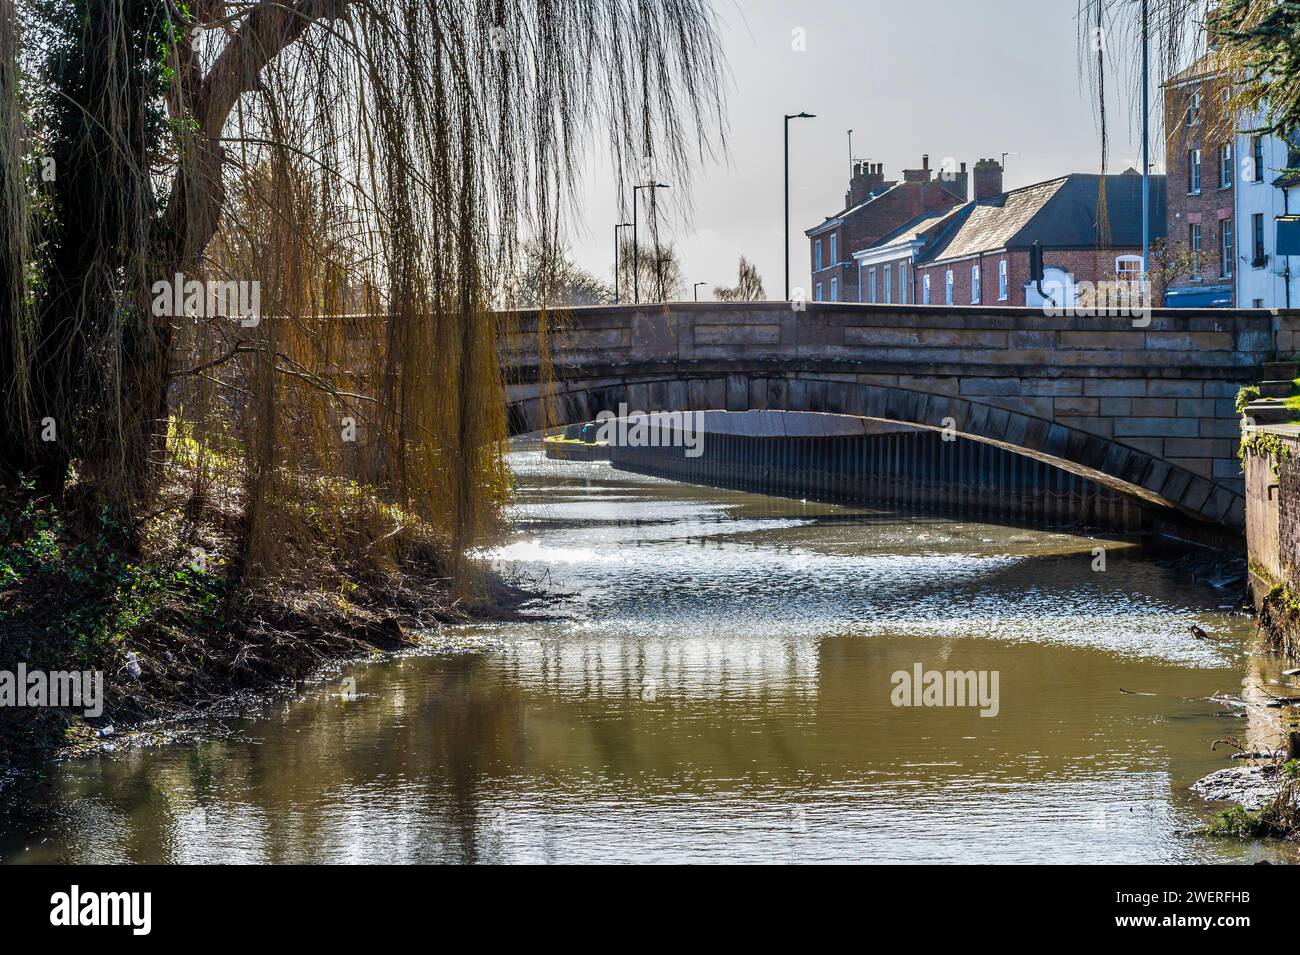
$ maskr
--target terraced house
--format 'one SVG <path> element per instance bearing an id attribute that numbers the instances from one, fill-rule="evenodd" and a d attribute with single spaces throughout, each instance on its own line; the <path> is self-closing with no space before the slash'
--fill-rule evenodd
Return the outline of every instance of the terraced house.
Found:
<path id="1" fill-rule="evenodd" d="M 1191 267 L 1167 278 L 1164 304 L 1170 307 L 1232 307 L 1236 304 L 1235 277 L 1238 273 L 1239 245 L 1234 212 L 1238 174 L 1234 132 L 1225 107 L 1231 95 L 1231 84 L 1217 64 L 1217 56 L 1211 51 L 1164 84 L 1164 123 L 1166 132 L 1167 206 L 1166 232 L 1171 262 L 1186 258 Z"/>
<path id="2" fill-rule="evenodd" d="M 1131 170 L 1118 176 L 1074 174 L 1005 192 L 1001 188 L 1001 167 L 995 160 L 981 160 L 976 167 L 976 200 L 940 215 L 917 218 L 870 246 L 854 252 L 866 303 L 910 302 L 938 305 L 1001 305 L 1042 306 L 1049 300 L 1060 308 L 1078 305 L 1080 284 L 1137 280 L 1141 265 L 1141 177 Z M 1152 177 L 1152 236 L 1164 235 L 1163 177 Z M 1042 285 L 1029 282 L 1030 249 L 1036 242 L 1043 251 L 1045 275 Z"/>
<path id="3" fill-rule="evenodd" d="M 936 176 L 926 154 L 920 168 L 904 170 L 902 182 L 884 180 L 883 163 L 855 162 L 844 209 L 805 232 L 809 237 L 814 301 L 843 302 L 862 302 L 857 265 L 851 253 L 875 243 L 923 215 L 934 215 L 959 206 L 966 201 L 968 193 L 968 174 L 964 162 L 959 168 L 941 170 Z"/>
<path id="4" fill-rule="evenodd" d="M 1300 202 L 1290 194 L 1300 188 L 1300 135 L 1285 137 L 1256 131 L 1263 123 L 1263 112 L 1250 116 L 1231 115 L 1229 108 L 1233 87 L 1213 49 L 1169 80 L 1164 89 L 1168 200 L 1168 241 L 1176 261 L 1189 263 L 1188 269 L 1170 280 L 1165 303 L 1171 307 L 1289 308 L 1300 301 L 1300 287 L 1296 283 L 1285 230 L 1289 221 L 1300 212 Z M 1279 248 L 1279 228 L 1283 229 L 1283 245 Z"/>

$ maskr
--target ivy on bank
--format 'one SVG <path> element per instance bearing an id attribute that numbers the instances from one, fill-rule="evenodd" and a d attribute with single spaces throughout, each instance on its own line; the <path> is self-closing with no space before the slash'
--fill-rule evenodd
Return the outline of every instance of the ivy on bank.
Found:
<path id="1" fill-rule="evenodd" d="M 1291 449 L 1279 436 L 1270 432 L 1255 432 L 1248 435 L 1243 434 L 1238 451 L 1238 458 L 1244 462 L 1246 453 L 1251 453 L 1261 456 L 1266 456 L 1270 458 L 1272 471 L 1275 476 L 1279 474 L 1283 460 L 1291 457 Z"/>

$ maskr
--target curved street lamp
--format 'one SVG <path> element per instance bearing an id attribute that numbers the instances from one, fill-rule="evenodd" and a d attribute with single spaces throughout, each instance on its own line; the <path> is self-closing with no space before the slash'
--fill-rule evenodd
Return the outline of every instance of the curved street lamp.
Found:
<path id="1" fill-rule="evenodd" d="M 638 213 L 637 192 L 646 189 L 665 189 L 670 188 L 667 184 L 656 182 L 651 182 L 646 184 L 633 187 L 633 204 L 634 208 L 633 225 L 634 253 L 634 304 L 639 302 L 639 246 L 637 225 L 638 221 Z"/>

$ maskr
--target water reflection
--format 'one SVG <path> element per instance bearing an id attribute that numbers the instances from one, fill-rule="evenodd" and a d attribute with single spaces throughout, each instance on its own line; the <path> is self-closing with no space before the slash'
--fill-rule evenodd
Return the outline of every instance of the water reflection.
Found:
<path id="1" fill-rule="evenodd" d="M 0 837 L 0 852 L 11 861 L 616 861 L 737 860 L 1161 862 L 1274 857 L 1281 849 L 1210 842 L 1188 834 L 1206 815 L 1185 787 L 1227 761 L 1208 742 L 1246 729 L 1242 718 L 1205 701 L 1213 692 L 1240 692 L 1244 673 L 1275 679 L 1276 662 L 1246 655 L 1252 623 L 1220 611 L 1221 597 L 1119 543 L 688 488 L 587 465 L 550 463 L 523 451 L 511 456 L 522 486 L 515 539 L 490 556 L 561 599 L 561 620 L 463 629 L 490 652 L 419 656 L 354 668 L 359 699 L 347 700 L 333 683 L 236 725 L 237 738 L 70 762 L 50 776 L 54 820 Z M 928 668 L 1000 672 L 1000 714 L 989 720 L 972 708 L 895 708 L 889 676 L 919 662 Z M 1107 571 L 1091 569 L 1096 546 L 1107 547 Z M 1199 642 L 1187 632 L 1194 621 L 1214 638 Z"/>

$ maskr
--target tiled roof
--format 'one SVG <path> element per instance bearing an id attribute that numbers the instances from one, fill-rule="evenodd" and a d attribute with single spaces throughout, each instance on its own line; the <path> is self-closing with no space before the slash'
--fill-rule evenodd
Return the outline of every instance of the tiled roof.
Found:
<path id="1" fill-rule="evenodd" d="M 962 210 L 965 206 L 956 206 L 936 213 L 932 212 L 923 213 L 892 232 L 884 236 L 872 244 L 872 248 L 885 246 L 904 241 L 913 241 L 921 238 L 928 232 Z"/>
<path id="2" fill-rule="evenodd" d="M 898 188 L 900 183 L 887 184 L 878 191 L 868 195 L 862 202 L 847 208 L 829 217 L 821 223 L 805 231 L 805 235 L 812 236 L 842 219 L 859 211 L 876 199 Z"/>
<path id="3" fill-rule="evenodd" d="M 1133 173 L 1106 176 L 1107 217 L 1110 229 L 1109 241 L 1099 241 L 1097 216 L 1102 176 L 1095 174 L 1074 174 L 1015 190 L 965 207 L 966 215 L 954 220 L 918 258 L 919 263 L 961 258 L 1008 248 L 1025 248 L 1037 241 L 1043 248 L 1135 247 L 1141 244 L 1141 177 Z M 1151 176 L 1151 238 L 1165 235 L 1165 189 L 1163 176 Z"/>

